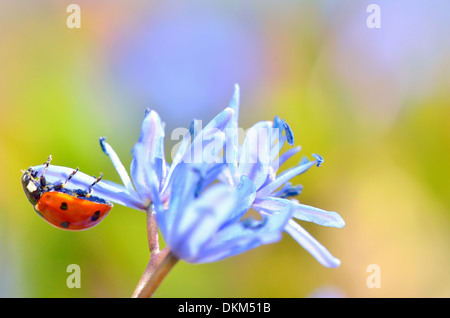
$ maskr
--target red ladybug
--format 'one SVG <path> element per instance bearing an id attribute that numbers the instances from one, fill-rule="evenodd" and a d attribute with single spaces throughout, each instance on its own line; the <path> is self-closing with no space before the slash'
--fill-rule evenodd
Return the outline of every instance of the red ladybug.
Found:
<path id="1" fill-rule="evenodd" d="M 21 180 L 25 194 L 33 206 L 34 210 L 46 221 L 57 228 L 74 231 L 88 229 L 96 225 L 108 214 L 112 207 L 111 203 L 103 199 L 92 195 L 93 186 L 102 179 L 102 175 L 90 185 L 88 191 L 79 189 L 73 190 L 67 189 L 66 186 L 72 177 L 78 172 L 78 168 L 62 183 L 57 183 L 53 184 L 46 181 L 45 174 L 51 160 L 51 155 L 45 164 L 45 166 L 40 178 L 37 178 L 37 171 L 31 167 L 23 173 Z"/>

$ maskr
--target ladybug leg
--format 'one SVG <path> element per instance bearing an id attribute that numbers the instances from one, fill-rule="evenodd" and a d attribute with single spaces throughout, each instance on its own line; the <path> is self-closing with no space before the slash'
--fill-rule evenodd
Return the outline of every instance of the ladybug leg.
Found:
<path id="1" fill-rule="evenodd" d="M 70 180 L 79 170 L 78 166 L 68 177 L 61 186 L 63 188 L 65 188 Z"/>
<path id="2" fill-rule="evenodd" d="M 90 197 L 92 194 L 93 190 L 93 186 L 102 180 L 103 176 L 103 175 L 101 172 L 100 175 L 89 187 L 87 197 Z"/>
<path id="3" fill-rule="evenodd" d="M 45 173 L 49 166 L 52 159 L 52 156 L 50 155 L 47 160 L 41 176 L 40 179 L 40 183 L 41 187 L 45 188 L 46 186 Z"/>

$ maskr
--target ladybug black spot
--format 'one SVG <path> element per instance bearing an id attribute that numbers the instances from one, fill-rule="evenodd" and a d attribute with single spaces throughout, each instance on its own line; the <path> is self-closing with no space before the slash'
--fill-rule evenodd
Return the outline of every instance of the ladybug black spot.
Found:
<path id="1" fill-rule="evenodd" d="M 68 228 L 70 224 L 70 222 L 64 221 L 65 222 L 61 222 L 60 225 L 60 226 L 64 228 Z"/>
<path id="2" fill-rule="evenodd" d="M 97 211 L 92 215 L 91 220 L 92 221 L 97 221 L 99 219 L 100 215 L 100 211 Z"/>
<path id="3" fill-rule="evenodd" d="M 68 208 L 68 206 L 66 202 L 62 202 L 60 208 L 62 210 L 67 210 Z"/>

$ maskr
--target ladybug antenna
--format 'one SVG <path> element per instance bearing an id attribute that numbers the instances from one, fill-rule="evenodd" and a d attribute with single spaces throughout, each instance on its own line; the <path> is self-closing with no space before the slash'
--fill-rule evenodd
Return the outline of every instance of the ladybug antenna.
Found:
<path id="1" fill-rule="evenodd" d="M 101 172 L 100 175 L 89 187 L 88 193 L 87 197 L 91 196 L 93 191 L 93 186 L 102 180 L 103 176 L 103 175 Z"/>
<path id="2" fill-rule="evenodd" d="M 68 177 L 61 186 L 64 188 L 65 188 L 70 180 L 79 170 L 78 166 Z"/>
<path id="3" fill-rule="evenodd" d="M 46 185 L 45 174 L 49 166 L 52 159 L 52 156 L 50 155 L 47 160 L 44 164 L 45 164 L 45 166 L 41 175 L 40 180 L 40 184 L 42 187 L 46 187 Z"/>

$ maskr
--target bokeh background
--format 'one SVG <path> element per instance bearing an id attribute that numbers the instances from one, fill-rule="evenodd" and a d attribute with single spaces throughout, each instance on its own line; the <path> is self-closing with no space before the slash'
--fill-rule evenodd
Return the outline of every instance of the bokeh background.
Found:
<path id="1" fill-rule="evenodd" d="M 208 121 L 229 102 L 235 82 L 241 86 L 240 126 L 245 129 L 260 120 L 270 120 L 277 114 L 289 123 L 303 152 L 288 163 L 294 166 L 304 154 L 319 153 L 326 159 L 324 165 L 296 178 L 305 188 L 299 199 L 304 203 L 339 212 L 346 221 L 346 228 L 336 229 L 301 223 L 343 263 L 338 269 L 324 268 L 286 234 L 281 241 L 217 263 L 196 265 L 179 262 L 157 291 L 155 297 L 450 297 L 450 168 L 450 37 L 450 3 L 446 1 L 200 1 L 6 1 L 0 4 L 0 297 L 130 297 L 148 261 L 148 251 L 144 213 L 117 205 L 103 222 L 91 230 L 74 233 L 53 228 L 38 217 L 24 196 L 20 182 L 20 170 L 43 163 L 51 153 L 54 164 L 72 167 L 93 175 L 103 172 L 107 179 L 120 182 L 114 168 L 99 146 L 98 138 L 105 135 L 128 167 L 131 160 L 130 150 L 137 139 L 145 108 L 155 109 L 166 123 L 168 157 L 171 149 L 170 133 L 176 127 L 188 127 L 192 117 Z M 81 7 L 81 29 L 68 29 L 66 7 L 73 2 Z M 69 289 L 66 285 L 68 264 L 78 264 L 81 269 L 81 289 Z M 367 28 L 367 5 L 377 3 L 381 10 L 381 28 Z M 378 264 L 381 271 L 381 288 L 367 288 L 369 264 Z"/>

